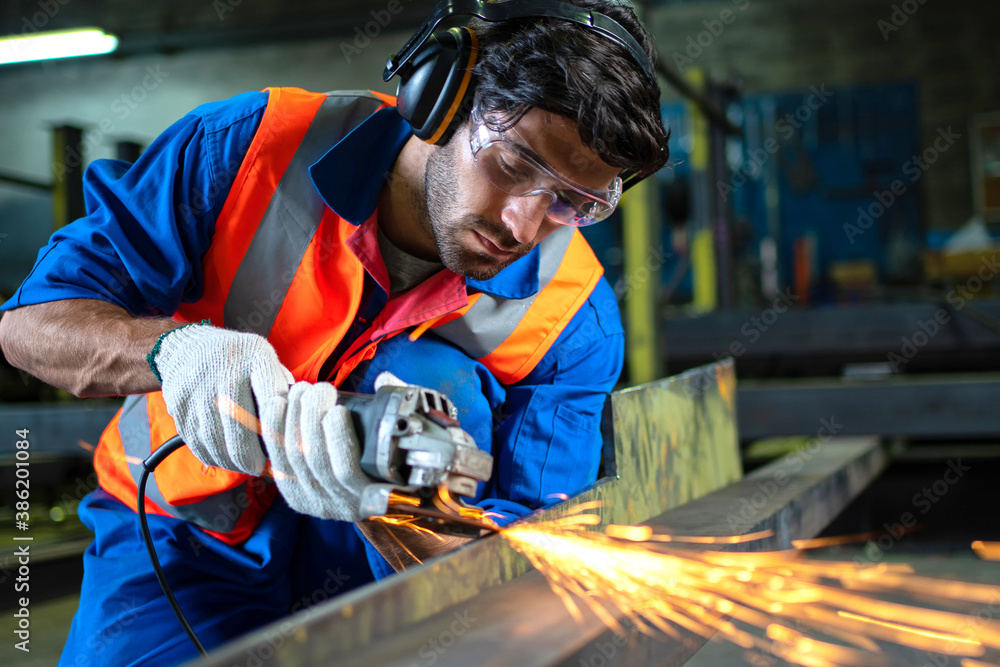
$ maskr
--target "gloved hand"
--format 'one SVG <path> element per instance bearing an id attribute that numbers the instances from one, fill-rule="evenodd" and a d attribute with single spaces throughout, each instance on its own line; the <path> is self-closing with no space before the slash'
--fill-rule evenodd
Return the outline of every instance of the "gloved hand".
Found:
<path id="1" fill-rule="evenodd" d="M 240 419 L 242 415 L 227 414 L 219 408 L 220 400 L 227 411 L 242 409 L 251 415 L 257 416 L 256 406 L 271 402 L 274 398 L 286 396 L 294 379 L 290 371 L 281 364 L 272 346 L 260 335 L 224 329 L 205 324 L 193 324 L 176 329 L 162 336 L 148 358 L 151 367 L 161 380 L 163 397 L 168 411 L 174 419 L 180 435 L 196 457 L 205 464 L 257 476 L 261 475 L 266 463 L 260 436 Z"/>
<path id="2" fill-rule="evenodd" d="M 330 383 L 298 382 L 291 387 L 286 397 L 276 396 L 261 406 L 261 422 L 263 438 L 271 463 L 271 470 L 280 492 L 290 507 L 301 513 L 323 518 L 356 522 L 363 519 L 359 511 L 361 493 L 366 486 L 376 482 L 362 471 L 360 464 L 361 451 L 349 411 L 337 403 L 337 389 Z"/>

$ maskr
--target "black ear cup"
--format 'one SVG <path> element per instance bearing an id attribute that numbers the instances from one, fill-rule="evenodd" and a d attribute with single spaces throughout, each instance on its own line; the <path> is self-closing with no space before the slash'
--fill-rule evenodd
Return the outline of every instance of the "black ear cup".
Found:
<path id="1" fill-rule="evenodd" d="M 397 111 L 411 125 L 414 135 L 428 143 L 443 144 L 463 121 L 467 111 L 463 102 L 471 98 L 472 86 L 471 68 L 475 65 L 477 54 L 477 40 L 475 34 L 466 27 L 454 27 L 434 32 L 415 56 L 399 72 L 400 80 L 397 92 Z"/>

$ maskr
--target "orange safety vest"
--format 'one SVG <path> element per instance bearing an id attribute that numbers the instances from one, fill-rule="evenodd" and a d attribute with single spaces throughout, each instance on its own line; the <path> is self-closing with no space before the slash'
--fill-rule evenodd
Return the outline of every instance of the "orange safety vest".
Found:
<path id="1" fill-rule="evenodd" d="M 207 319 L 215 326 L 252 331 L 266 336 L 296 379 L 315 382 L 323 365 L 342 340 L 358 313 L 366 271 L 347 243 L 358 227 L 337 215 L 324 202 L 310 179 L 308 168 L 365 119 L 396 100 L 373 92 L 318 94 L 291 88 L 271 88 L 264 115 L 220 214 L 210 248 L 203 259 L 204 286 L 201 298 L 178 309 L 173 318 L 189 323 Z M 427 311 L 405 325 L 431 328 L 486 366 L 502 384 L 511 384 L 524 378 L 540 361 L 594 289 L 604 270 L 578 230 L 564 226 L 545 239 L 540 246 L 539 291 L 525 299 L 506 299 L 479 292 L 445 312 Z M 277 493 L 272 481 L 203 465 L 184 447 L 165 459 L 147 483 L 146 512 L 189 520 L 230 545 L 240 543 L 251 534 Z M 178 432 L 160 392 L 128 397 L 103 434 L 94 456 L 101 487 L 135 510 L 141 461 Z M 346 351 L 334 367 L 337 386 L 362 362 L 373 357 L 379 341 L 362 336 Z"/>

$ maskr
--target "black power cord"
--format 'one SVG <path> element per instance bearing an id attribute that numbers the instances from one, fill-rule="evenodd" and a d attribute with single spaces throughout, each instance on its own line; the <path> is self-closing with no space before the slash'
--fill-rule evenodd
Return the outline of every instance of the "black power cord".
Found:
<path id="1" fill-rule="evenodd" d="M 189 623 L 183 614 L 168 584 L 156 554 L 148 526 L 145 509 L 145 488 L 148 477 L 165 458 L 185 444 L 180 436 L 173 436 L 142 462 L 142 469 L 138 484 L 137 504 L 142 536 L 157 578 L 162 589 L 169 602 L 174 613 L 202 657 L 208 654 Z"/>

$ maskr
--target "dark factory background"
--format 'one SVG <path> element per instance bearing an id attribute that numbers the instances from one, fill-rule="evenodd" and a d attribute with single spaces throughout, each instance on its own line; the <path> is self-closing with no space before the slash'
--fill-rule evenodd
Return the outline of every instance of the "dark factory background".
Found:
<path id="1" fill-rule="evenodd" d="M 1000 391 L 1000 263 L 1000 39 L 1000 4 L 992 0 L 843 0 L 666 0 L 640 3 L 641 15 L 655 37 L 672 165 L 630 193 L 610 221 L 584 230 L 622 302 L 629 347 L 621 387 L 636 385 L 730 356 L 736 360 L 740 436 L 746 470 L 782 451 L 782 441 L 815 434 L 822 418 L 840 425 L 837 435 L 878 435 L 909 448 L 912 461 L 864 502 L 877 504 L 921 475 L 917 460 L 945 460 L 955 452 L 982 462 L 975 472 L 984 493 L 995 471 Z M 387 54 L 399 49 L 434 4 L 425 0 L 302 0 L 8 0 L 0 10 L 0 32 L 6 35 L 94 26 L 119 37 L 118 49 L 107 55 L 0 65 L 0 295 L 9 298 L 54 230 L 83 214 L 83 169 L 97 158 L 135 159 L 160 132 L 197 105 L 269 86 L 396 92 L 380 78 Z M 117 401 L 77 400 L 3 363 L 0 369 L 0 583 L 10 586 L 13 524 L 14 431 L 32 423 L 32 511 L 37 540 L 38 611 L 59 620 L 39 627 L 57 653 L 68 631 L 89 533 L 75 518 L 76 503 L 96 484 L 89 456 Z M 0 652 L 25 664 L 51 664 L 51 657 L 24 662 L 5 641 Z M 933 534 L 939 542 L 959 538 L 946 532 Z"/>

